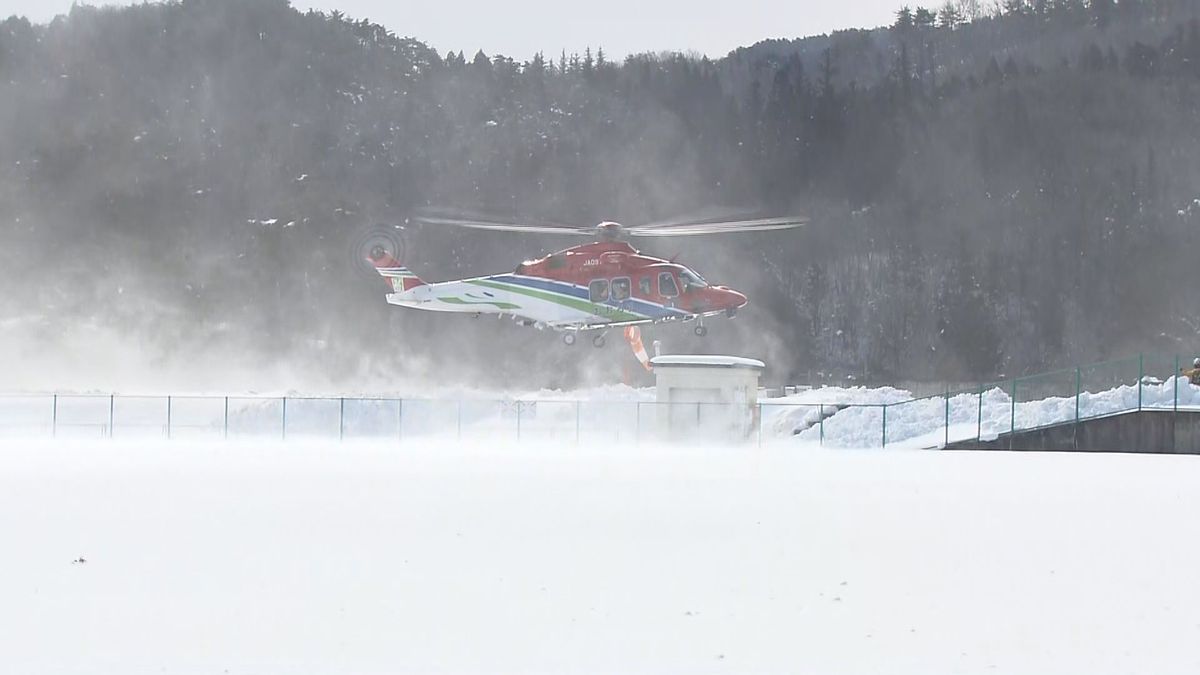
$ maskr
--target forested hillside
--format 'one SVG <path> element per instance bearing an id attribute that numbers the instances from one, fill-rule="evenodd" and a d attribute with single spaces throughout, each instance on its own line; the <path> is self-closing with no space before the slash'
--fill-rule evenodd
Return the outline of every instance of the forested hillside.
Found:
<path id="1" fill-rule="evenodd" d="M 734 321 L 716 325 L 704 343 L 679 328 L 655 330 L 672 350 L 703 349 L 767 357 L 775 380 L 797 380 L 816 372 L 872 378 L 990 379 L 1138 350 L 1197 348 L 1200 341 L 1200 10 L 1194 0 L 1010 0 L 990 14 L 967 1 L 938 8 L 901 8 L 893 27 L 747 46 L 717 61 L 675 54 L 641 55 L 613 63 L 599 47 L 518 62 L 501 55 L 438 53 L 396 26 L 295 9 L 283 0 L 187 0 L 117 9 L 77 8 L 46 26 L 12 17 L 0 24 L 0 314 L 13 365 L 43 357 L 79 335 L 112 335 L 151 362 L 302 364 L 336 385 L 449 371 L 485 381 L 571 382 L 627 354 L 564 346 L 555 336 L 503 323 L 407 312 L 384 305 L 382 281 L 361 273 L 354 248 L 365 227 L 403 223 L 413 208 L 431 204 L 583 223 L 609 219 L 637 222 L 727 205 L 811 216 L 805 230 L 683 242 L 635 242 L 653 253 L 680 257 L 714 281 L 745 290 L 753 303 Z M 526 258 L 576 241 L 409 228 L 405 230 L 406 264 L 430 279 L 505 271 Z"/>

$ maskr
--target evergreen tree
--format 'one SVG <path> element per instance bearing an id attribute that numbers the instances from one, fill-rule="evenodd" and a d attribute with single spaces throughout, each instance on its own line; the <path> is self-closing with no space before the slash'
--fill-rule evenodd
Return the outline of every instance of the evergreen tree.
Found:
<path id="1" fill-rule="evenodd" d="M 943 29 L 954 30 L 964 23 L 964 19 L 963 14 L 959 7 L 949 0 L 948 0 L 938 12 L 938 27 Z"/>
<path id="2" fill-rule="evenodd" d="M 915 28 L 921 30 L 932 30 L 936 24 L 936 12 L 924 7 L 918 7 L 912 17 L 912 23 Z"/>

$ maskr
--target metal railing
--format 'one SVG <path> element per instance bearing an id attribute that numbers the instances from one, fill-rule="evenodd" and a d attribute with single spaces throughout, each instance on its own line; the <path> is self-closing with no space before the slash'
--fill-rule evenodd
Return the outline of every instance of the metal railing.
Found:
<path id="1" fill-rule="evenodd" d="M 1200 409 L 1200 388 L 1181 375 L 1182 371 L 1191 368 L 1193 356 L 1140 354 L 1135 356 L 981 385 L 975 388 L 944 393 L 889 405 L 886 413 L 892 427 L 884 431 L 886 445 L 904 444 L 922 447 L 944 446 L 953 442 L 993 440 L 1001 435 L 1084 421 L 1116 414 L 1146 410 Z M 931 407 L 942 409 L 940 423 L 929 424 Z M 916 431 L 906 424 L 914 418 L 925 420 L 924 428 Z"/>
<path id="2" fill-rule="evenodd" d="M 821 389 L 798 398 L 762 399 L 755 405 L 728 403 L 663 403 L 633 400 L 449 399 L 339 397 L 143 396 L 64 394 L 0 395 L 0 437 L 42 437 L 235 439 L 255 438 L 348 440 L 367 439 L 404 444 L 415 439 L 430 438 L 509 441 L 542 440 L 566 444 L 663 442 L 763 444 L 787 439 L 822 446 L 863 448 L 880 447 L 940 448 L 954 442 L 990 440 L 1006 434 L 1137 410 L 1200 409 L 1200 388 L 1178 375 L 1193 356 L 1142 355 L 894 402 L 860 403 L 852 400 L 816 402 L 806 399 L 821 396 Z"/>
<path id="3" fill-rule="evenodd" d="M 730 403 L 661 403 L 646 401 L 370 398 L 358 397 L 141 396 L 67 394 L 0 395 L 0 437 L 17 438 L 43 437 L 132 438 L 369 440 L 402 443 L 424 438 L 512 441 L 545 440 L 573 444 L 596 442 L 630 443 L 671 439 L 690 442 L 761 443 L 760 406 Z M 808 407 L 788 404 L 787 409 Z"/>

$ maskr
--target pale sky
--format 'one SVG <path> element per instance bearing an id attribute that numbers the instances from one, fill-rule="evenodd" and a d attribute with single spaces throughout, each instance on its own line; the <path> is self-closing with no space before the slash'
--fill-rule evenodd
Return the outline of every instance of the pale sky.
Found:
<path id="1" fill-rule="evenodd" d="M 413 36 L 442 52 L 466 50 L 468 59 L 480 48 L 490 55 L 501 53 L 523 61 L 539 50 L 549 55 L 600 47 L 617 60 L 632 52 L 669 50 L 694 51 L 716 57 L 766 38 L 810 36 L 841 28 L 874 27 L 890 23 L 902 0 L 628 0 L 565 2 L 561 0 L 522 0 L 513 3 L 496 0 L 418 1 L 389 0 L 291 0 L 296 8 L 339 9 L 354 19 L 367 18 L 403 36 Z M 73 0 L 0 0 L 0 18 L 19 13 L 38 23 L 70 10 Z M 81 4 L 130 4 L 129 0 L 90 0 Z"/>

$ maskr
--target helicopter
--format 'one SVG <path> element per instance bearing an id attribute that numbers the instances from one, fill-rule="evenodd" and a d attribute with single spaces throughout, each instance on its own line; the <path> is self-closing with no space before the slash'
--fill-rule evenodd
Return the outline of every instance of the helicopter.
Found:
<path id="1" fill-rule="evenodd" d="M 805 217 L 793 217 L 688 219 L 656 222 L 628 227 L 609 220 L 590 227 L 543 222 L 519 222 L 466 213 L 426 210 L 411 219 L 425 225 L 462 227 L 483 230 L 590 237 L 596 240 L 519 263 L 514 272 L 432 283 L 424 281 L 399 261 L 396 247 L 383 240 L 371 246 L 366 260 L 389 282 L 392 292 L 385 297 L 389 304 L 421 310 L 512 317 L 521 324 L 560 332 L 565 345 L 574 345 L 582 331 L 599 331 L 592 341 L 595 348 L 604 346 L 606 329 L 681 321 L 695 321 L 694 334 L 703 337 L 708 333 L 703 319 L 721 314 L 731 318 L 749 301 L 743 293 L 722 285 L 709 284 L 698 272 L 674 260 L 645 255 L 624 240 L 629 237 L 672 237 L 792 229 L 808 223 Z"/>

